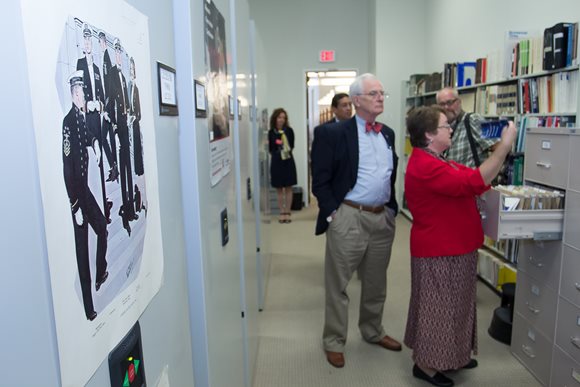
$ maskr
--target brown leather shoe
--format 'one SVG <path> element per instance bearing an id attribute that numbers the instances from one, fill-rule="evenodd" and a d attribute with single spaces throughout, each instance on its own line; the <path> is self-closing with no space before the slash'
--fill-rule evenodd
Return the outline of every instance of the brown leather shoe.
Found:
<path id="1" fill-rule="evenodd" d="M 327 360 L 333 367 L 340 368 L 344 367 L 345 363 L 344 354 L 339 352 L 325 351 Z"/>
<path id="2" fill-rule="evenodd" d="M 402 347 L 400 343 L 396 340 L 387 335 L 385 335 L 380 341 L 375 343 L 375 344 L 379 345 L 388 350 L 397 351 L 401 351 Z"/>

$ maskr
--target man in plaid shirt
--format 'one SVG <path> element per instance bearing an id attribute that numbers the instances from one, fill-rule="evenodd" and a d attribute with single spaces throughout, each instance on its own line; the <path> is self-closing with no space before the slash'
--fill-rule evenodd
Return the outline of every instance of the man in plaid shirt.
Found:
<path id="1" fill-rule="evenodd" d="M 465 119 L 466 115 L 462 108 L 461 102 L 457 90 L 447 87 L 437 92 L 436 97 L 437 104 L 445 109 L 448 120 L 453 130 L 452 141 L 452 146 L 444 153 L 448 160 L 452 160 L 470 167 L 476 167 L 476 165 L 467 135 L 467 131 Z M 490 138 L 482 138 L 481 133 L 481 123 L 484 118 L 477 114 L 472 114 L 469 118 L 470 124 L 480 164 L 486 159 L 489 151 L 492 151 L 498 139 Z"/>

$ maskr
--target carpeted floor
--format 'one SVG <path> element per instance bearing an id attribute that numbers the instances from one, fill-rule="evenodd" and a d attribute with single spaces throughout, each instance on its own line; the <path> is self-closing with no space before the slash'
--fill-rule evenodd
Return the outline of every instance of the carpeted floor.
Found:
<path id="1" fill-rule="evenodd" d="M 359 282 L 354 278 L 349 286 L 350 306 L 349 335 L 345 353 L 346 364 L 343 369 L 335 369 L 327 363 L 321 345 L 324 294 L 323 279 L 324 236 L 314 237 L 314 225 L 317 209 L 316 205 L 293 213 L 293 222 L 289 224 L 272 223 L 272 245 L 273 252 L 266 292 L 265 308 L 260 315 L 260 337 L 255 374 L 254 387 L 279 387 L 428 386 L 428 383 L 415 379 L 411 373 L 412 363 L 410 350 L 404 347 L 402 352 L 391 352 L 363 341 L 357 328 L 359 289 Z M 540 385 L 511 354 L 507 346 L 492 339 L 487 333 L 493 309 L 499 306 L 500 298 L 483 284 L 478 284 L 478 310 L 479 368 L 448 374 L 459 386 L 494 387 L 511 386 L 532 387 Z M 400 214 L 397 218 L 397 233 L 388 275 L 388 292 L 383 323 L 388 334 L 401 341 L 404 334 L 410 290 L 409 251 L 408 245 L 410 222 Z"/>

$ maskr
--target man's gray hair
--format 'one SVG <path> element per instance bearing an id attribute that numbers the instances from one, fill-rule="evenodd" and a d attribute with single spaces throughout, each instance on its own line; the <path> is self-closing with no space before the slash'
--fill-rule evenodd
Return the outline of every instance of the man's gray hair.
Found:
<path id="1" fill-rule="evenodd" d="M 356 77 L 352 84 L 350 85 L 349 92 L 350 96 L 354 96 L 363 94 L 364 84 L 366 81 L 373 80 L 377 80 L 376 76 L 373 74 L 369 73 L 365 73 Z"/>

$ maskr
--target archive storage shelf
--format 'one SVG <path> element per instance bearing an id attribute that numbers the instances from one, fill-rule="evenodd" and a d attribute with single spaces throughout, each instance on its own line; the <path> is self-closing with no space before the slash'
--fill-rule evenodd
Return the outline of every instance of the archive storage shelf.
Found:
<path id="1" fill-rule="evenodd" d="M 465 112 L 477 112 L 486 119 L 497 117 L 504 117 L 515 121 L 520 133 L 513 156 L 522 159 L 530 183 L 546 182 L 548 186 L 563 188 L 564 182 L 551 182 L 550 176 L 567 176 L 567 171 L 557 171 L 555 167 L 558 163 L 545 164 L 541 160 L 532 165 L 529 159 L 525 157 L 524 147 L 526 142 L 541 141 L 541 130 L 547 130 L 557 133 L 564 131 L 568 128 L 541 128 L 528 130 L 536 124 L 549 126 L 562 125 L 569 125 L 576 122 L 577 100 L 579 85 L 577 80 L 579 67 L 576 65 L 554 70 L 544 71 L 457 88 Z M 538 103 L 537 112 L 530 112 L 524 101 L 529 95 L 524 95 L 524 84 L 561 75 L 559 74 L 575 74 L 571 81 L 566 84 L 566 88 L 560 88 L 555 84 L 550 86 L 549 96 L 553 99 L 560 95 L 559 100 L 563 100 L 562 95 L 571 96 L 575 103 L 570 104 L 546 102 Z M 508 219 L 515 225 L 528 218 L 523 224 L 532 224 L 535 217 L 544 218 L 547 223 L 553 223 L 547 230 L 558 231 L 562 226 L 563 210 L 553 214 L 501 214 L 505 221 L 497 226 L 499 231 L 511 232 Z M 501 242 L 501 238 L 505 239 L 507 234 L 497 235 L 488 231 L 494 238 L 495 246 L 485 245 L 486 249 L 513 267 L 517 266 L 517 259 L 513 254 L 519 243 L 513 240 Z M 417 95 L 411 94 L 402 102 L 405 113 L 413 107 L 435 104 L 436 91 Z M 508 97 L 501 97 L 502 100 L 509 100 L 509 108 L 497 107 L 497 87 L 504 88 L 506 96 L 509 87 L 517 92 Z M 404 151 L 400 161 L 402 170 L 401 176 L 404 177 L 406 163 L 411 152 L 411 147 L 407 137 L 404 137 L 402 146 Z M 554 158 L 565 157 L 558 149 L 565 145 L 554 139 L 552 144 Z M 521 238 L 529 236 L 529 231 L 535 232 L 524 226 L 519 234 L 515 233 L 513 238 Z M 401 213 L 412 219 L 403 200 Z M 403 83 L 403 90 L 415 90 L 408 81 Z M 543 88 L 543 97 L 545 101 L 547 89 Z M 554 239 L 555 235 L 545 235 L 545 238 Z M 493 108 L 488 108 L 492 102 L 496 104 Z M 559 107 L 565 110 L 560 111 L 554 110 Z M 497 290 L 496 283 L 490 283 Z M 481 278 L 485 281 L 489 282 L 488 278 Z M 402 128 L 406 124 L 403 119 Z M 511 245 L 516 245 L 515 250 Z"/>
<path id="2" fill-rule="evenodd" d="M 513 354 L 545 386 L 561 386 L 574 380 L 578 384 L 580 372 L 580 258 L 580 241 L 578 227 L 580 223 L 580 187 L 577 170 L 580 160 L 575 151 L 580 144 L 579 130 L 575 128 L 561 128 L 553 131 L 542 128 L 528 129 L 526 145 L 526 168 L 524 177 L 525 183 L 537 183 L 565 190 L 565 202 L 560 240 L 526 240 L 522 242 L 518 259 L 518 273 L 511 349 Z M 543 232 L 546 227 L 539 227 Z"/>

